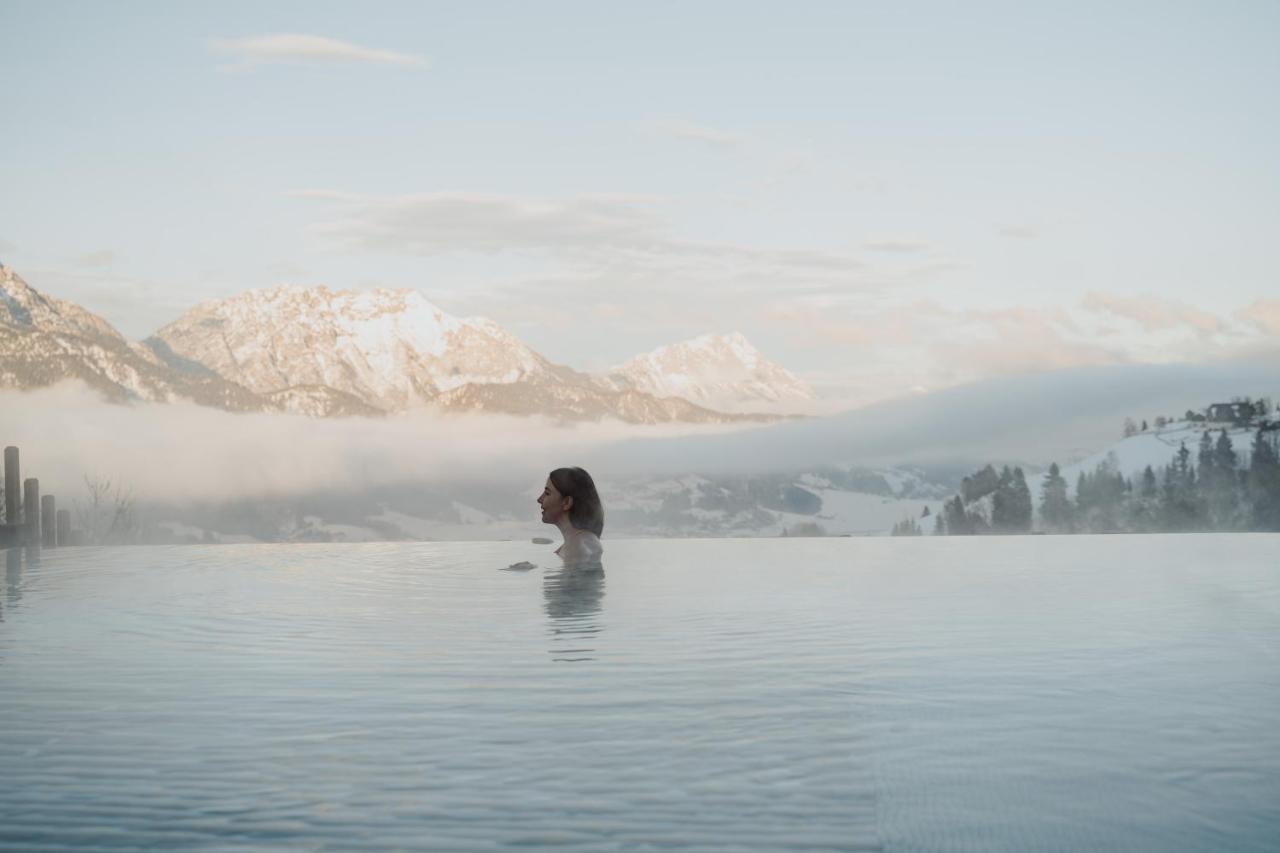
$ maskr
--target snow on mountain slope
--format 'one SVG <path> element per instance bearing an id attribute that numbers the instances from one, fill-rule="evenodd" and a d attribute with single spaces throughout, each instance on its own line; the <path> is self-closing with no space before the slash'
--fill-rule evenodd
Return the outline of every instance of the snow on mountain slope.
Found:
<path id="1" fill-rule="evenodd" d="M 73 303 L 43 294 L 33 288 L 10 267 L 0 264 L 0 322 L 20 328 L 37 329 L 43 332 L 75 336 L 123 345 L 127 345 L 126 341 L 108 322 Z"/>
<path id="2" fill-rule="evenodd" d="M 454 318 L 411 290 L 344 291 L 288 286 L 201 304 L 142 343 L 127 342 L 109 323 L 76 305 L 37 293 L 9 268 L 0 266 L 0 325 L 8 331 L 0 345 L 0 382 L 13 388 L 40 387 L 67 378 L 80 379 L 116 400 L 168 401 L 179 397 L 235 411 L 282 411 L 318 417 L 382 415 L 424 403 L 450 410 L 548 416 L 564 420 L 616 419 L 636 424 L 766 422 L 784 417 L 774 411 L 731 413 L 684 398 L 682 390 L 707 400 L 767 403 L 806 398 L 809 389 L 788 373 L 763 359 L 740 335 L 703 338 L 659 352 L 628 377 L 600 378 L 549 362 L 496 323 L 483 318 Z"/>
<path id="3" fill-rule="evenodd" d="M 31 287 L 8 266 L 0 266 L 0 387 L 27 389 L 48 386 L 67 379 L 79 380 L 114 401 L 144 400 L 162 402 L 183 399 L 234 411 L 258 411 L 269 407 L 266 402 L 246 389 L 212 375 L 184 375 L 172 371 L 147 350 L 129 343 L 106 321 L 72 303 L 44 295 Z"/>
<path id="4" fill-rule="evenodd" d="M 808 385 L 784 368 L 768 360 L 739 332 L 726 335 L 705 335 L 683 342 L 663 347 L 631 359 L 613 371 L 609 378 L 621 388 L 630 388 L 659 396 L 681 397 L 705 407 L 729 411 L 782 411 L 796 408 L 814 399 L 814 392 Z"/>
<path id="5" fill-rule="evenodd" d="M 682 423 L 718 424 L 736 422 L 772 422 L 778 417 L 766 414 L 736 414 L 714 411 L 676 397 L 660 397 L 634 390 L 610 390 L 591 383 L 583 384 L 558 381 L 535 380 L 498 384 L 470 384 L 443 393 L 435 401 L 446 409 L 480 411 L 516 415 L 544 415 L 564 420 L 598 421 L 607 418 L 635 424 Z"/>
<path id="6" fill-rule="evenodd" d="M 1060 469 L 1070 489 L 1074 489 L 1077 479 L 1082 472 L 1092 473 L 1100 463 L 1114 460 L 1117 470 L 1127 478 L 1134 479 L 1139 478 L 1148 464 L 1158 476 L 1174 458 L 1183 442 L 1192 454 L 1191 464 L 1195 465 L 1200 441 L 1206 428 L 1205 424 L 1179 421 L 1159 429 L 1154 429 L 1124 438 L 1101 450 Z M 1208 425 L 1211 438 L 1216 442 L 1220 430 L 1224 427 L 1242 464 L 1246 464 L 1254 430 L 1246 428 L 1234 428 L 1223 425 Z"/>
<path id="7" fill-rule="evenodd" d="M 266 291 L 250 291 L 225 300 L 204 303 L 159 331 L 148 343 L 263 394 L 295 386 L 324 386 L 349 394 L 378 409 L 394 412 L 471 383 L 500 384 L 550 374 L 551 365 L 495 323 L 481 319 L 461 319 L 448 315 L 413 290 L 340 291 L 290 286 Z"/>
<path id="8" fill-rule="evenodd" d="M 675 422 L 706 423 L 772 419 L 766 416 L 722 414 L 682 399 L 613 384 L 547 361 L 499 325 L 484 318 L 461 319 L 447 314 L 412 290 L 331 291 L 326 288 L 281 287 L 273 290 L 248 292 L 225 300 L 202 304 L 146 341 L 157 357 L 176 369 L 206 370 L 278 400 L 288 388 L 332 389 L 328 399 L 320 401 L 316 392 L 287 395 L 291 408 L 322 416 L 336 397 L 381 412 L 398 412 L 423 402 L 454 411 L 482 411 L 583 420 L 610 418 L 645 424 Z"/>

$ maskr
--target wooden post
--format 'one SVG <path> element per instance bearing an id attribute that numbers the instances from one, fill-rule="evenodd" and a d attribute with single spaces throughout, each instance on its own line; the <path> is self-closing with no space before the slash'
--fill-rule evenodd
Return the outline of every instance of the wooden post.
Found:
<path id="1" fill-rule="evenodd" d="M 41 498 L 41 512 L 42 544 L 47 547 L 56 547 L 59 543 L 56 528 L 56 506 L 55 495 L 46 495 Z"/>
<path id="2" fill-rule="evenodd" d="M 21 485 L 19 463 L 19 449 L 13 445 L 4 449 L 5 479 L 5 522 L 11 525 L 17 525 L 21 523 L 21 496 L 20 491 Z"/>
<path id="3" fill-rule="evenodd" d="M 31 546 L 40 544 L 40 507 L 39 484 L 37 478 L 27 478 L 24 482 L 24 517 L 26 532 L 24 539 L 24 544 Z"/>
<path id="4" fill-rule="evenodd" d="M 56 536 L 58 544 L 63 546 L 72 544 L 71 539 L 71 515 L 69 510 L 65 509 L 59 509 L 56 514 Z"/>

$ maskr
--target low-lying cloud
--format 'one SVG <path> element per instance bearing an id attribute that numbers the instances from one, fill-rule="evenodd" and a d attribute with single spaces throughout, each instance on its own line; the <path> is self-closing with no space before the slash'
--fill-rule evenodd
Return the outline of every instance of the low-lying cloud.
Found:
<path id="1" fill-rule="evenodd" d="M 351 494 L 385 485 L 410 484 L 492 489 L 509 494 L 536 489 L 551 468 L 579 464 L 616 491 L 626 480 L 689 474 L 757 474 L 791 472 L 835 464 L 882 465 L 929 464 L 955 466 L 1016 462 L 1034 467 L 1081 458 L 1118 439 L 1123 419 L 1172 416 L 1237 396 L 1280 396 L 1275 385 L 1280 352 L 1263 357 L 1205 365 L 1127 365 L 1083 368 L 989 381 L 906 398 L 832 416 L 759 427 L 642 427 L 613 423 L 560 426 L 538 418 L 440 414 L 424 410 L 393 418 L 316 420 L 286 415 L 239 415 L 183 404 L 111 405 L 74 382 L 35 392 L 0 391 L 0 443 L 21 447 L 24 476 L 40 477 L 43 491 L 66 500 L 84 495 L 84 476 L 107 478 L 147 501 L 186 502 L 249 500 L 296 495 Z"/>
<path id="2" fill-rule="evenodd" d="M 166 501 L 212 501 L 365 489 L 394 483 L 539 483 L 551 468 L 574 464 L 590 448 L 640 434 L 662 436 L 686 434 L 694 427 L 682 426 L 640 428 L 619 423 L 558 425 L 546 419 L 473 414 L 453 415 L 423 410 L 388 418 L 313 419 L 282 414 L 235 414 L 185 403 L 112 405 L 79 383 L 69 382 L 37 391 L 0 390 L 0 444 L 20 446 L 24 477 L 40 477 L 43 492 L 75 496 L 84 492 L 84 476 L 109 479 L 144 499 Z"/>

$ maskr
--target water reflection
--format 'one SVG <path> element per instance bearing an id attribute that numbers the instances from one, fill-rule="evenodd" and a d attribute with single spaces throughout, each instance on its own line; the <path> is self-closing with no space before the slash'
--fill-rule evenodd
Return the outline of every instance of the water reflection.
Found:
<path id="1" fill-rule="evenodd" d="M 21 585 L 23 569 L 23 549 L 16 547 L 5 550 L 6 562 L 6 582 L 5 586 L 7 603 L 12 606 L 22 599 Z"/>
<path id="2" fill-rule="evenodd" d="M 574 662 L 594 660 L 595 638 L 604 628 L 599 618 L 604 596 L 604 568 L 599 562 L 583 564 L 567 564 L 560 568 L 549 568 L 544 575 L 544 589 L 545 607 L 550 623 L 550 653 L 555 661 Z"/>

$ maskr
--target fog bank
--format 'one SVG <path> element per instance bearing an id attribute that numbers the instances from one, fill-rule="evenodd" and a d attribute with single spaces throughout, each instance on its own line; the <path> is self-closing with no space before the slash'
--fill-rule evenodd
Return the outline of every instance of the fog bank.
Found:
<path id="1" fill-rule="evenodd" d="M 445 414 L 424 410 L 387 418 L 316 419 L 286 414 L 235 414 L 185 403 L 117 405 L 104 402 L 96 393 L 77 382 L 35 391 L 0 391 L 0 444 L 21 447 L 23 477 L 40 477 L 44 493 L 81 494 L 85 475 L 110 479 L 144 499 L 165 501 L 216 500 L 314 493 L 335 490 L 348 492 L 395 483 L 539 484 L 550 468 L 574 464 L 589 448 L 639 434 L 673 436 L 689 433 L 690 426 L 641 427 L 618 423 L 560 425 L 545 419 L 475 414 Z"/>
<path id="2" fill-rule="evenodd" d="M 1076 369 L 993 381 L 903 399 L 837 415 L 758 427 L 639 426 L 616 423 L 559 425 L 544 419 L 485 415 L 451 415 L 425 410 L 383 419 L 317 419 L 275 414 L 234 414 L 187 404 L 110 405 L 82 385 L 69 383 L 35 392 L 0 391 L 0 443 L 23 448 L 23 476 L 39 476 L 44 493 L 81 494 L 85 475 L 108 478 L 150 501 L 204 501 L 359 490 L 397 483 L 449 483 L 533 489 L 551 468 L 576 464 L 587 468 L 602 482 L 690 473 L 743 475 L 795 471 L 835 464 L 976 466 L 990 462 L 1039 466 L 1082 458 L 1119 439 L 1125 417 L 1152 419 L 1244 395 L 1280 397 L 1280 357 L 1202 365 L 1141 365 Z"/>
<path id="3" fill-rule="evenodd" d="M 625 474 L 695 471 L 711 474 L 739 474 L 790 471 L 843 462 L 865 465 L 977 465 L 1006 462 L 1039 466 L 1081 458 L 1121 438 L 1125 417 L 1153 419 L 1160 415 L 1179 417 L 1186 411 L 1240 396 L 1280 398 L 1280 353 L 1263 357 L 1196 365 L 1130 365 L 1081 368 L 988 381 L 884 403 L 819 419 L 783 423 L 723 436 L 626 440 L 588 450 L 585 464 Z"/>

